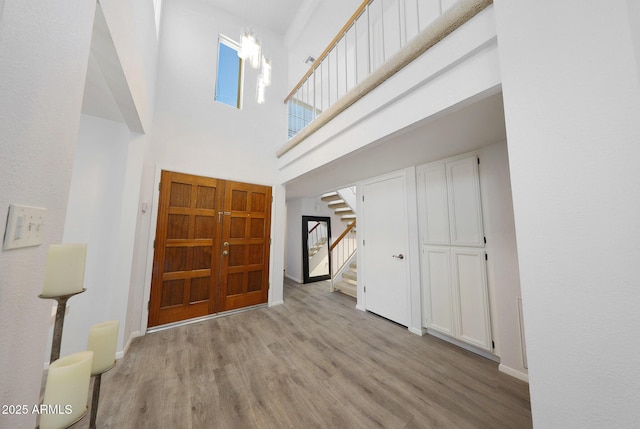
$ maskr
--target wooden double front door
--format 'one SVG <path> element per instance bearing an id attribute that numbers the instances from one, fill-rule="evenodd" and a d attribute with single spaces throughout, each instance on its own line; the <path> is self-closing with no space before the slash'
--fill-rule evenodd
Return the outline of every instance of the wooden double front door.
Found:
<path id="1" fill-rule="evenodd" d="M 270 217 L 272 200 L 270 187 L 163 171 L 161 179 L 148 326 L 155 326 L 268 302 L 269 277 Z"/>

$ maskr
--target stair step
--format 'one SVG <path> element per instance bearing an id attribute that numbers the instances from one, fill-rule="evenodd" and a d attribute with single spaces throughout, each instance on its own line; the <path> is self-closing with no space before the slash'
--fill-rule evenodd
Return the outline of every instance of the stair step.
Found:
<path id="1" fill-rule="evenodd" d="M 356 219 L 356 215 L 354 214 L 347 214 L 349 215 L 345 215 L 341 216 L 341 220 L 344 222 L 348 222 L 349 223 Z"/>
<path id="2" fill-rule="evenodd" d="M 357 281 L 357 272 L 352 270 L 347 270 L 343 272 L 342 277 L 345 279 L 354 280 L 352 281 Z"/>
<path id="3" fill-rule="evenodd" d="M 335 283 L 334 288 L 345 294 L 355 298 L 357 297 L 357 288 L 355 285 L 342 281 Z"/>
<path id="4" fill-rule="evenodd" d="M 357 261 L 354 261 L 350 263 L 349 266 L 351 268 L 354 270 L 357 270 Z"/>
<path id="5" fill-rule="evenodd" d="M 344 200 L 340 199 L 338 200 L 334 200 L 328 203 L 328 207 L 333 209 L 338 208 L 348 207 Z"/>
<path id="6" fill-rule="evenodd" d="M 336 192 L 330 192 L 322 195 L 321 198 L 322 201 L 330 201 L 339 200 L 341 199 L 338 193 Z"/>
<path id="7" fill-rule="evenodd" d="M 354 213 L 350 207 L 342 207 L 340 208 L 336 208 L 335 211 L 336 214 L 349 214 Z"/>

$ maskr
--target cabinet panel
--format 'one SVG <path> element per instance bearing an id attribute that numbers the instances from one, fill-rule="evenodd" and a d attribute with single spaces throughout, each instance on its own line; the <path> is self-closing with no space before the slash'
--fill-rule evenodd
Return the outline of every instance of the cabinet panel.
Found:
<path id="1" fill-rule="evenodd" d="M 455 302 L 458 307 L 457 329 L 458 335 L 461 339 L 486 350 L 491 350 L 490 320 L 485 259 L 485 251 L 478 249 L 451 249 L 453 269 L 453 277 L 454 291 L 457 295 Z"/>
<path id="2" fill-rule="evenodd" d="M 458 246 L 484 247 L 484 239 L 477 159 L 476 156 L 446 163 L 447 185 L 449 208 L 449 218 L 451 245 Z"/>
<path id="3" fill-rule="evenodd" d="M 420 172 L 421 178 L 419 185 L 422 191 L 420 201 L 422 215 L 422 236 L 423 244 L 429 244 L 450 245 L 449 214 L 445 164 L 441 164 L 426 168 Z"/>
<path id="4" fill-rule="evenodd" d="M 455 335 L 452 310 L 452 297 L 450 275 L 450 249 L 442 247 L 431 247 L 425 246 L 423 249 L 423 284 L 425 288 L 424 301 L 424 307 L 426 310 L 426 326 L 450 335 Z"/>

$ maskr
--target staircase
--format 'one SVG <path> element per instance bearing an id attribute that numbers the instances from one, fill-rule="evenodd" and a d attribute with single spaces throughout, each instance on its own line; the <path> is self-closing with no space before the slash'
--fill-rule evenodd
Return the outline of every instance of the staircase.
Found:
<path id="1" fill-rule="evenodd" d="M 334 285 L 334 289 L 339 291 L 347 295 L 357 298 L 357 262 L 354 261 L 350 263 L 348 267 L 342 273 L 342 279 L 337 281 Z"/>
<path id="2" fill-rule="evenodd" d="M 332 291 L 337 290 L 345 294 L 355 298 L 357 297 L 357 280 L 356 245 L 355 234 L 356 214 L 345 200 L 341 196 L 338 192 L 330 192 L 321 196 L 321 200 L 327 203 L 347 226 L 345 230 L 331 247 L 333 267 L 332 268 Z"/>
<path id="3" fill-rule="evenodd" d="M 335 213 L 340 217 L 343 222 L 350 223 L 355 221 L 356 217 L 355 213 L 344 200 L 340 196 L 337 192 L 331 192 L 322 195 L 320 200 L 327 202 L 329 208 L 334 210 Z"/>

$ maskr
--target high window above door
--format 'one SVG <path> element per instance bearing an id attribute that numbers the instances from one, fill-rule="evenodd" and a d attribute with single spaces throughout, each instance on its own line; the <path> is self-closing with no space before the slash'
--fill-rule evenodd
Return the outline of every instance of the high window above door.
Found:
<path id="1" fill-rule="evenodd" d="M 218 43 L 218 55 L 217 72 L 215 92 L 215 101 L 240 109 L 242 105 L 243 75 L 243 60 L 239 57 L 238 52 L 240 48 L 239 44 L 224 36 L 220 36 Z"/>

